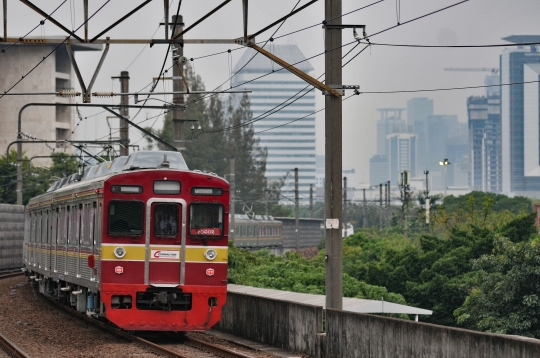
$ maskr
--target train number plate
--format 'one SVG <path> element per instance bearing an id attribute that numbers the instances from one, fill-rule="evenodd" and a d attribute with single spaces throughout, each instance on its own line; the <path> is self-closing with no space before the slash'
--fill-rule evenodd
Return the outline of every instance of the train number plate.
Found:
<path id="1" fill-rule="evenodd" d="M 191 229 L 190 232 L 191 235 L 206 236 L 220 236 L 221 234 L 221 230 L 216 228 L 200 228 L 198 229 Z"/>

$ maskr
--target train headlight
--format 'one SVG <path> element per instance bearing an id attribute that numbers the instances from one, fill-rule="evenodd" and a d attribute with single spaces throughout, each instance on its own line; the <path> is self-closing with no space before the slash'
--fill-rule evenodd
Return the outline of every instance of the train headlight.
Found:
<path id="1" fill-rule="evenodd" d="M 114 250 L 114 255 L 118 258 L 123 258 L 125 256 L 126 252 L 126 250 L 122 247 L 116 247 Z"/>
<path id="2" fill-rule="evenodd" d="M 207 249 L 204 254 L 207 259 L 210 260 L 214 260 L 217 256 L 217 252 L 213 249 Z"/>

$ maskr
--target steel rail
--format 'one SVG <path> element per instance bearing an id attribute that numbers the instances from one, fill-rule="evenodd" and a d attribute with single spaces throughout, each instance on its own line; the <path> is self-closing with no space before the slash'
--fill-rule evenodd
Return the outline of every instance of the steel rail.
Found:
<path id="1" fill-rule="evenodd" d="M 30 356 L 24 352 L 21 348 L 14 344 L 11 340 L 1 333 L 0 334 L 0 348 L 1 348 L 6 351 L 9 355 L 18 358 L 30 358 Z"/>
<path id="2" fill-rule="evenodd" d="M 4 350 L 11 356 L 18 358 L 30 358 L 30 356 L 23 351 L 23 350 L 13 343 L 10 339 L 0 332 L 0 349 Z M 22 275 L 24 272 L 18 271 L 16 272 L 10 272 L 4 274 L 0 273 L 0 280 Z"/>
<path id="3" fill-rule="evenodd" d="M 180 358 L 191 358 L 192 356 L 185 355 L 179 352 L 134 335 L 93 318 L 72 309 L 51 298 L 46 298 L 43 296 L 46 301 L 63 310 L 87 322 L 118 336 L 153 350 L 160 354 L 163 354 L 169 357 Z M 228 358 L 254 358 L 251 356 L 230 350 L 226 348 L 211 344 L 194 338 L 186 337 L 184 342 L 185 344 L 201 350 L 205 350 L 213 354 Z"/>

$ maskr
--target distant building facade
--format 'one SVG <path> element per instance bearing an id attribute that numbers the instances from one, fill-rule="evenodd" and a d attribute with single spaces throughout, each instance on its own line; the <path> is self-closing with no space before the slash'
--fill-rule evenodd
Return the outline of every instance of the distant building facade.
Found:
<path id="1" fill-rule="evenodd" d="M 233 87 L 265 74 L 273 74 L 248 83 L 238 88 L 254 91 L 249 95 L 253 117 L 259 119 L 253 123 L 255 137 L 259 138 L 261 147 L 266 147 L 268 151 L 265 176 L 270 180 L 278 180 L 282 178 L 287 178 L 287 183 L 281 191 L 286 195 L 293 195 L 294 185 L 294 168 L 299 168 L 299 188 L 301 200 L 305 201 L 309 196 L 310 185 L 316 185 L 315 124 L 315 90 L 296 76 L 285 70 L 277 71 L 282 68 L 262 55 L 257 55 L 252 49 L 247 49 L 233 70 L 238 73 L 233 79 Z M 296 45 L 274 45 L 271 50 L 277 56 L 290 63 L 299 63 L 295 66 L 308 74 L 313 68 Z M 280 104 L 306 87 L 308 88 L 298 95 L 299 99 L 282 108 Z"/>
<path id="2" fill-rule="evenodd" d="M 434 105 L 432 99 L 424 98 L 413 98 L 407 101 L 407 122 L 409 126 L 413 126 L 415 132 L 418 136 L 418 156 L 417 161 L 420 168 L 426 167 L 427 163 L 427 125 L 428 117 L 434 114 Z"/>
<path id="3" fill-rule="evenodd" d="M 417 175 L 416 159 L 417 151 L 417 135 L 413 133 L 393 133 L 387 135 L 388 171 L 390 183 L 398 184 L 399 173 L 405 171 L 410 171 L 411 178 Z"/>
<path id="4" fill-rule="evenodd" d="M 0 92 L 5 92 L 33 67 L 45 57 L 47 58 L 17 85 L 10 92 L 29 93 L 43 92 L 50 93 L 73 88 L 76 81 L 65 45 L 60 46 L 48 57 L 46 56 L 57 46 L 49 45 L 41 45 L 18 44 L 8 49 L 9 44 L 0 44 L 0 49 L 6 49 L 4 53 L 0 54 Z M 21 128 L 22 132 L 42 140 L 64 140 L 72 137 L 75 109 L 68 107 L 45 107 L 33 106 L 25 110 L 22 115 Z M 0 99 L 0 152 L 5 153 L 9 144 L 17 139 L 19 110 L 25 105 L 32 102 L 55 103 L 74 103 L 74 99 L 48 95 L 38 96 L 22 95 L 20 96 L 5 96 Z M 23 150 L 28 158 L 47 155 L 53 151 L 44 144 L 24 144 Z M 72 50 L 77 51 L 94 51 L 102 49 L 102 45 L 72 44 Z M 36 159 L 32 164 L 43 165 L 51 163 L 50 159 Z M 64 149 L 68 152 L 73 152 L 73 147 L 68 146 Z M 17 149 L 14 145 L 10 149 Z"/>
<path id="5" fill-rule="evenodd" d="M 502 164 L 502 179 L 503 193 L 509 195 L 519 195 L 533 197 L 540 197 L 540 140 L 539 127 L 540 117 L 539 110 L 540 104 L 539 83 L 508 85 L 501 88 L 501 114 Z M 539 80 L 540 70 L 540 53 L 535 46 L 505 49 L 500 57 L 501 83 L 516 83 Z M 514 35 L 504 39 L 515 43 L 530 42 L 536 42 L 540 40 L 540 35 Z"/>

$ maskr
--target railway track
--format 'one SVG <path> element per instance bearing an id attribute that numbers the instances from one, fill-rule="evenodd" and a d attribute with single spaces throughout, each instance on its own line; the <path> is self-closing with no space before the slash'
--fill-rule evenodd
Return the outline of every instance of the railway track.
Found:
<path id="1" fill-rule="evenodd" d="M 30 356 L 26 354 L 23 350 L 13 343 L 10 339 L 0 332 L 0 349 L 4 350 L 8 355 L 13 357 L 20 358 L 30 358 Z M 7 272 L 0 272 L 0 280 L 22 275 L 23 273 L 19 270 L 15 271 Z"/>
<path id="2" fill-rule="evenodd" d="M 140 337 L 117 328 L 109 324 L 87 316 L 72 309 L 60 303 L 53 299 L 44 298 L 49 302 L 55 306 L 77 317 L 90 323 L 115 335 L 123 338 L 127 340 L 141 345 L 156 353 L 175 358 L 192 358 L 193 356 L 178 351 L 175 347 L 182 345 L 186 345 L 216 357 L 229 358 L 253 358 L 252 356 L 239 352 L 234 351 L 224 347 L 206 342 L 205 341 L 183 335 L 179 333 L 169 332 L 165 334 L 174 342 L 158 343 L 154 341 L 163 341 L 163 332 L 156 333 L 147 339 Z M 162 337 L 160 339 L 156 338 L 158 334 Z"/>

